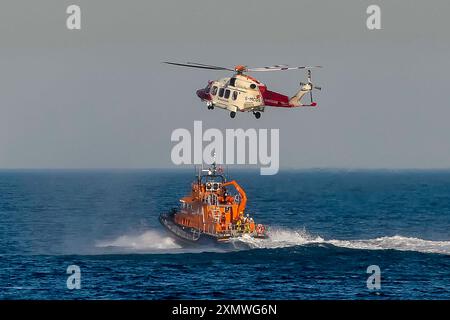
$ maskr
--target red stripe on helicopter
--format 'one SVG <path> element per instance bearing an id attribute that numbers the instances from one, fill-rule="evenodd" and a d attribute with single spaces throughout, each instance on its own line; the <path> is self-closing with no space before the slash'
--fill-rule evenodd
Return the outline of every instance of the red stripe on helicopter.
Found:
<path id="1" fill-rule="evenodd" d="M 260 89 L 262 96 L 264 100 L 264 104 L 267 106 L 282 107 L 292 107 L 289 103 L 289 98 L 285 95 L 265 89 L 267 88 L 265 86 L 263 90 L 261 90 L 262 88 L 261 86 Z"/>

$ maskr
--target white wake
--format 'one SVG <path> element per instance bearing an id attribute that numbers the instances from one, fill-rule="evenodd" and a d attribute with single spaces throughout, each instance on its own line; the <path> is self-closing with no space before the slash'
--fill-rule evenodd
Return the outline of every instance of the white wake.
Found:
<path id="1" fill-rule="evenodd" d="M 450 241 L 437 241 L 427 240 L 411 237 L 397 236 L 382 237 L 373 239 L 361 240 L 326 240 L 319 236 L 314 236 L 303 230 L 271 229 L 268 233 L 270 238 L 264 239 L 256 239 L 249 236 L 240 237 L 239 241 L 244 242 L 252 248 L 279 248 L 302 245 L 315 244 L 330 244 L 339 247 L 356 249 L 377 250 L 388 250 L 390 249 L 404 251 L 413 251 L 427 253 L 437 253 L 450 255 Z"/>
<path id="2" fill-rule="evenodd" d="M 313 236 L 306 232 L 306 230 L 299 230 L 277 229 L 272 228 L 268 233 L 269 237 L 266 239 L 257 239 L 247 235 L 238 238 L 237 241 L 243 242 L 247 244 L 252 248 L 271 248 L 269 249 L 288 247 L 316 243 L 323 243 L 324 239 L 318 236 Z"/>
<path id="3" fill-rule="evenodd" d="M 374 238 L 376 239 L 360 240 L 352 240 L 348 241 L 344 240 L 331 240 L 327 242 L 336 246 L 350 248 L 376 250 L 382 250 L 391 249 L 403 251 L 413 251 L 427 253 L 437 253 L 450 255 L 450 241 L 434 241 L 411 237 L 407 237 L 396 235 L 397 236 Z"/>
<path id="4" fill-rule="evenodd" d="M 325 239 L 319 236 L 310 234 L 305 229 L 297 230 L 278 228 L 271 228 L 268 232 L 269 237 L 266 239 L 256 239 L 246 235 L 235 239 L 236 248 L 243 248 L 237 243 L 243 243 L 246 248 L 263 248 L 272 249 L 290 247 L 295 246 L 321 244 L 330 244 L 338 247 L 367 250 L 388 250 L 413 251 L 425 253 L 434 253 L 450 255 L 450 241 L 437 241 L 427 240 L 411 237 L 397 236 L 389 236 L 372 239 L 352 240 Z M 186 249 L 177 244 L 173 238 L 156 230 L 149 230 L 140 234 L 126 235 L 120 236 L 113 240 L 97 242 L 96 247 L 101 248 L 116 249 L 120 251 L 131 252 L 170 252 L 175 253 L 212 251 L 225 252 L 217 248 L 192 248 Z"/>

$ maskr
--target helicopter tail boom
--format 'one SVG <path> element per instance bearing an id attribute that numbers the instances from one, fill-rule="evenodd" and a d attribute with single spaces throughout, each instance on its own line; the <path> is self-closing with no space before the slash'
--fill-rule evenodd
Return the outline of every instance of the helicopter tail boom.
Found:
<path id="1" fill-rule="evenodd" d="M 314 107 L 318 105 L 312 100 L 310 104 L 304 104 L 300 102 L 307 93 L 311 91 L 311 86 L 307 84 L 302 86 L 300 89 L 294 96 L 290 98 L 287 96 L 273 91 L 267 90 L 263 93 L 264 104 L 267 106 L 286 108 L 305 107 Z"/>
<path id="2" fill-rule="evenodd" d="M 313 101 L 312 89 L 321 90 L 321 88 L 314 85 L 311 80 L 311 70 L 307 70 L 307 83 L 300 83 L 300 88 L 296 94 L 290 98 L 284 95 L 274 92 L 267 90 L 262 91 L 262 95 L 264 100 L 265 105 L 269 106 L 278 107 L 290 108 L 299 107 L 316 107 L 317 103 Z M 309 93 L 310 99 L 310 103 L 306 104 L 301 102 L 304 96 Z"/>

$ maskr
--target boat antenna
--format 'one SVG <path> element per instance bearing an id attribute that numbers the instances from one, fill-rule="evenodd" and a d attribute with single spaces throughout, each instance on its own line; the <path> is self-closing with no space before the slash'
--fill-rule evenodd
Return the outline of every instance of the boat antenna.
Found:
<path id="1" fill-rule="evenodd" d="M 214 175 L 215 175 L 217 170 L 216 161 L 216 153 L 215 151 L 213 155 L 213 160 L 212 167 L 213 171 L 212 169 Z"/>

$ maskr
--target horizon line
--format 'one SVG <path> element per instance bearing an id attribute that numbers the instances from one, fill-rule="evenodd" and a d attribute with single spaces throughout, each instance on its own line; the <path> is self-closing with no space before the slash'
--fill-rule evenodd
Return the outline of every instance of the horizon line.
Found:
<path id="1" fill-rule="evenodd" d="M 96 171 L 94 170 L 103 171 L 112 171 L 119 170 L 123 171 L 159 170 L 192 170 L 201 165 L 189 167 L 180 166 L 180 167 L 108 167 L 10 167 L 12 168 L 6 167 L 4 168 L 0 167 L 0 171 L 35 171 L 39 170 L 68 171 Z M 316 171 L 320 170 L 327 171 L 401 171 L 450 171 L 450 167 L 433 167 L 429 168 L 421 167 L 287 167 L 283 168 L 280 168 L 279 171 Z M 234 170 L 258 170 L 262 167 L 248 167 L 238 166 L 231 168 Z M 229 166 L 228 169 L 231 169 Z"/>

